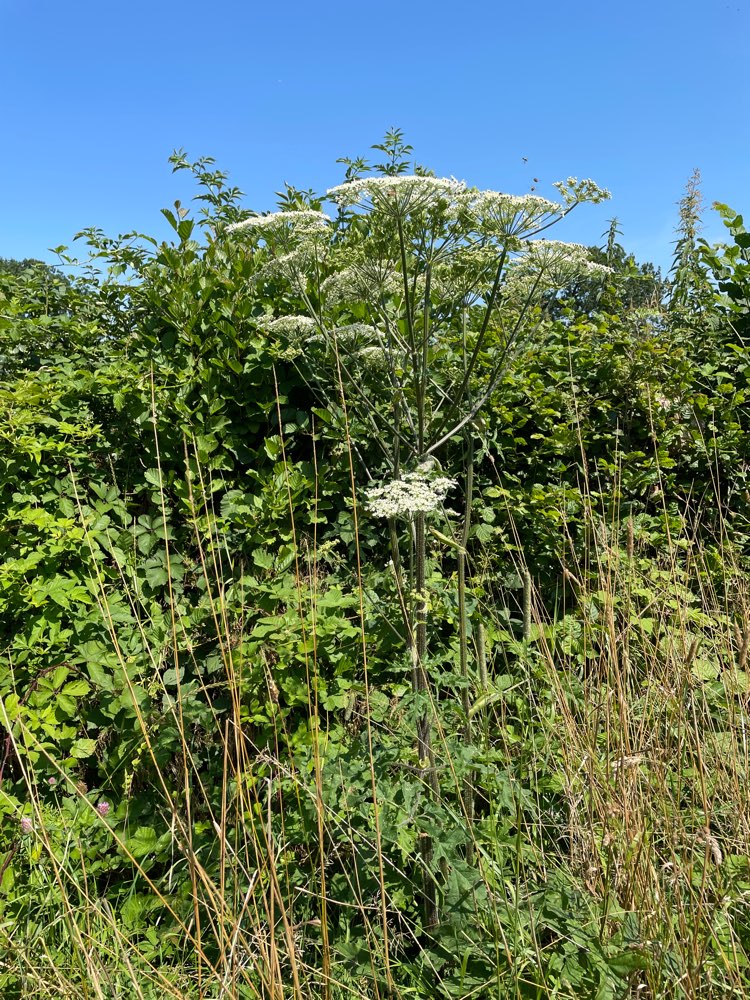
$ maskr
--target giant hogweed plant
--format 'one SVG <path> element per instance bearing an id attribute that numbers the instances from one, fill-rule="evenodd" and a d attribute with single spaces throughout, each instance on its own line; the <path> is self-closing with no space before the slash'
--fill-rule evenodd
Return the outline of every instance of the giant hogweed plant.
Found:
<path id="1" fill-rule="evenodd" d="M 604 201 L 610 194 L 590 180 L 569 179 L 556 185 L 560 200 L 475 189 L 453 178 L 439 178 L 409 163 L 410 148 L 395 130 L 376 148 L 386 153 L 387 162 L 373 168 L 363 159 L 347 162 L 346 179 L 319 199 L 290 190 L 278 212 L 251 216 L 224 228 L 225 237 L 241 244 L 256 261 L 252 282 L 288 290 L 274 299 L 285 308 L 258 321 L 267 331 L 287 341 L 291 356 L 304 355 L 303 373 L 326 406 L 342 415 L 348 436 L 354 421 L 380 459 L 376 467 L 368 467 L 352 434 L 350 453 L 362 466 L 369 485 L 360 492 L 366 514 L 386 522 L 394 578 L 410 665 L 413 691 L 421 702 L 416 738 L 421 780 L 434 797 L 439 793 L 433 741 L 433 686 L 428 671 L 427 531 L 456 551 L 460 665 L 465 715 L 468 728 L 468 627 L 466 609 L 466 552 L 469 536 L 476 440 L 481 430 L 481 413 L 498 388 L 514 356 L 531 342 L 543 318 L 542 304 L 581 273 L 604 279 L 609 269 L 592 261 L 584 246 L 552 240 L 546 234 L 580 204 Z M 426 926 L 438 924 L 437 887 L 430 836 L 420 837 Z M 444 502 L 464 491 L 458 525 L 446 534 L 428 523 L 448 514 Z M 472 796 L 468 781 L 463 794 L 463 810 L 471 818 Z M 333 216 L 321 211 L 324 200 L 335 206 Z"/>

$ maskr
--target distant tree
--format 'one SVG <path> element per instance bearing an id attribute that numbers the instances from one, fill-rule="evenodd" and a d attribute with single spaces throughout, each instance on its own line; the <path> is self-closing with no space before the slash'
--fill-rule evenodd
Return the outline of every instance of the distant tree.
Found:
<path id="1" fill-rule="evenodd" d="M 97 329 L 100 325 L 92 289 L 68 277 L 58 269 L 42 261 L 29 258 L 22 260 L 0 258 L 0 378 L 5 379 L 23 370 L 34 370 L 55 360 L 68 359 L 84 342 L 94 344 L 98 338 Z"/>
<path id="2" fill-rule="evenodd" d="M 0 274 L 5 274 L 17 277 L 28 271 L 43 272 L 47 272 L 57 278 L 63 278 L 64 276 L 58 269 L 47 263 L 35 258 L 31 258 L 17 259 L 0 257 Z"/>
<path id="3" fill-rule="evenodd" d="M 572 312 L 577 315 L 589 315 L 594 312 L 625 313 L 637 310 L 659 310 L 668 290 L 668 284 L 662 277 L 660 269 L 650 262 L 639 263 L 633 254 L 625 249 L 616 237 L 622 236 L 618 218 L 613 218 L 603 236 L 607 241 L 601 246 L 592 246 L 587 249 L 591 260 L 611 269 L 611 276 L 605 284 L 585 274 L 578 275 L 554 295 L 554 300 L 548 303 L 551 316 L 559 318 Z"/>

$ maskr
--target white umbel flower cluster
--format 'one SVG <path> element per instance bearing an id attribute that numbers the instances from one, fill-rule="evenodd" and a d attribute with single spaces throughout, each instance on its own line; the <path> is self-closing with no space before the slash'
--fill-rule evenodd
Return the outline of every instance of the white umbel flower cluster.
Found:
<path id="1" fill-rule="evenodd" d="M 333 273 L 322 282 L 321 290 L 329 307 L 361 301 L 376 301 L 384 297 L 403 294 L 403 277 L 380 259 L 370 260 L 364 258 L 356 264 Z"/>
<path id="2" fill-rule="evenodd" d="M 268 257 L 251 278 L 255 283 L 271 280 L 283 279 L 297 286 L 304 286 L 311 270 L 326 257 L 330 246 L 329 224 L 332 220 L 324 213 L 309 208 L 291 211 L 283 211 L 254 216 L 228 227 L 227 232 L 249 231 L 264 242 Z"/>
<path id="3" fill-rule="evenodd" d="M 228 226 L 225 232 L 234 232 L 247 229 L 251 229 L 263 233 L 284 230 L 291 226 L 304 228 L 306 229 L 327 227 L 331 222 L 330 217 L 322 212 L 309 209 L 290 211 L 282 211 L 253 216 Z"/>
<path id="4" fill-rule="evenodd" d="M 373 516 L 386 519 L 395 518 L 411 518 L 420 513 L 427 514 L 436 510 L 445 499 L 449 491 L 456 486 L 456 481 L 446 477 L 431 477 L 424 471 L 418 470 L 406 474 L 401 478 L 376 487 L 371 487 L 365 491 L 367 506 Z"/>
<path id="5" fill-rule="evenodd" d="M 563 206 L 542 197 L 529 194 L 525 195 L 515 195 L 489 190 L 471 190 L 461 200 L 470 221 L 480 234 L 501 237 L 521 237 L 532 232 L 562 216 L 565 211 Z"/>
<path id="6" fill-rule="evenodd" d="M 454 178 L 440 178 L 418 175 L 397 175 L 389 176 L 364 177 L 335 186 L 326 192 L 326 197 L 340 206 L 369 205 L 403 211 L 414 211 L 441 200 L 453 201 L 465 190 L 466 184 Z"/>
<path id="7" fill-rule="evenodd" d="M 555 182 L 553 186 L 558 189 L 563 200 L 568 207 L 578 203 L 587 202 L 596 204 L 611 198 L 609 190 L 602 188 L 590 179 L 579 179 L 575 177 L 568 177 L 566 181 Z"/>
<path id="8" fill-rule="evenodd" d="M 478 244 L 466 246 L 434 266 L 432 271 L 431 298 L 434 301 L 454 304 L 460 302 L 468 304 L 477 300 L 488 294 L 488 286 L 494 278 L 500 261 L 499 252 L 495 244 Z"/>
<path id="9" fill-rule="evenodd" d="M 318 328 L 317 322 L 308 316 L 300 315 L 287 315 L 265 322 L 265 329 L 272 333 L 290 337 L 304 337 L 315 333 Z"/>
<path id="10" fill-rule="evenodd" d="M 339 343 L 350 343 L 359 339 L 364 338 L 369 343 L 376 339 L 378 334 L 376 329 L 372 326 L 359 322 L 335 327 L 331 334 Z"/>
<path id="11" fill-rule="evenodd" d="M 611 273 L 611 268 L 591 260 L 588 248 L 581 244 L 544 239 L 529 242 L 517 260 L 517 266 L 539 272 L 548 272 L 565 275 L 572 273 L 584 274 L 592 276 L 601 276 Z"/>
<path id="12" fill-rule="evenodd" d="M 387 356 L 384 349 L 375 345 L 371 345 L 361 348 L 358 352 L 357 357 L 357 361 L 360 367 L 366 370 L 378 373 L 386 369 L 387 365 Z"/>
<path id="13" fill-rule="evenodd" d="M 315 261 L 313 255 L 308 247 L 304 246 L 283 254 L 270 257 L 263 266 L 253 273 L 250 280 L 255 283 L 271 280 L 283 279 L 295 285 L 300 285 L 304 283 L 305 275 Z"/>

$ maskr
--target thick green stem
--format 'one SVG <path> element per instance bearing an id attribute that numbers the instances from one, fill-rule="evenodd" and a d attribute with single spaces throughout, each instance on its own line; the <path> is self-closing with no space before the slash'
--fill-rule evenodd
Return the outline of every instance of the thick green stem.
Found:
<path id="1" fill-rule="evenodd" d="M 415 639 L 412 645 L 412 667 L 417 693 L 429 701 L 430 686 L 426 668 L 427 637 L 426 556 L 425 514 L 420 512 L 415 519 L 415 564 L 416 618 Z M 432 928 L 438 925 L 437 887 L 433 866 L 433 843 L 430 835 L 424 832 L 420 835 L 420 851 L 423 867 L 424 922 L 426 927 Z M 432 741 L 430 708 L 427 704 L 417 720 L 417 746 L 420 769 L 433 796 L 437 797 L 439 790 Z"/>
<path id="2" fill-rule="evenodd" d="M 464 516 L 460 547 L 458 553 L 458 599 L 460 671 L 463 685 L 462 690 L 462 704 L 464 715 L 464 737 L 467 748 L 472 742 L 472 730 L 470 714 L 470 702 L 468 656 L 468 627 L 466 605 L 466 551 L 468 543 L 471 523 L 471 508 L 473 496 L 473 471 L 474 451 L 472 434 L 467 436 L 466 463 L 466 480 Z M 463 803 L 470 835 L 467 844 L 467 858 L 473 857 L 473 837 L 472 832 L 474 809 L 473 773 L 469 772 L 465 778 L 463 790 Z"/>

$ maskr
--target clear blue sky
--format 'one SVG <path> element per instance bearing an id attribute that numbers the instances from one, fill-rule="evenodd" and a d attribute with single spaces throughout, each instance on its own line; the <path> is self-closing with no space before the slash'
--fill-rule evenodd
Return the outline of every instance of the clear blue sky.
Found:
<path id="1" fill-rule="evenodd" d="M 480 186 L 522 193 L 538 176 L 537 193 L 552 194 L 551 181 L 571 175 L 590 176 L 613 191 L 613 202 L 583 209 L 556 232 L 559 238 L 596 242 L 613 213 L 621 219 L 625 244 L 643 259 L 669 263 L 678 200 L 693 166 L 702 169 L 706 202 L 721 200 L 750 215 L 750 73 L 750 7 L 747 0 L 595 0 L 488 0 L 444 3 L 439 0 L 394 0 L 303 3 L 298 0 L 149 0 L 72 0 L 0 0 L 0 144 L 0 256 L 52 258 L 46 248 L 70 242 L 75 231 L 93 224 L 112 234 L 135 229 L 166 236 L 159 208 L 191 194 L 185 179 L 171 176 L 167 156 L 177 146 L 194 156 L 211 154 L 245 192 L 248 207 L 269 209 L 282 182 L 321 189 L 341 180 L 337 156 L 362 154 L 392 124 L 404 128 L 420 163 Z M 708 212 L 706 236 L 717 239 L 723 230 Z"/>

